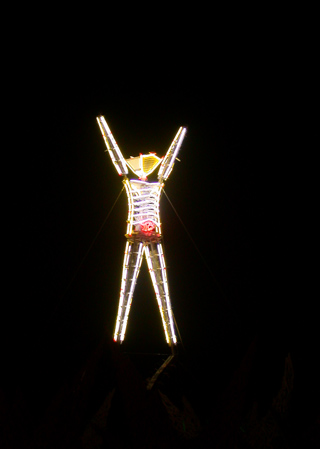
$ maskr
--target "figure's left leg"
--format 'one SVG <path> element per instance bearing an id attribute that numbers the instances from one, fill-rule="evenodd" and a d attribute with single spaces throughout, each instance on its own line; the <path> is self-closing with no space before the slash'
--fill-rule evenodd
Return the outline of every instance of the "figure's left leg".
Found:
<path id="1" fill-rule="evenodd" d="M 144 248 L 149 270 L 153 284 L 159 308 L 162 320 L 167 343 L 171 346 L 177 343 L 177 339 L 175 333 L 173 318 L 168 286 L 165 262 L 161 243 L 151 243 Z"/>

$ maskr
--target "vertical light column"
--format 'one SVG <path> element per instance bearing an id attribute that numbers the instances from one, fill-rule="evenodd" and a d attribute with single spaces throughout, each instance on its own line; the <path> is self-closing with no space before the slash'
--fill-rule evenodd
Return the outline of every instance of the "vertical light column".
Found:
<path id="1" fill-rule="evenodd" d="M 122 342 L 124 339 L 126 329 L 127 325 L 128 317 L 132 301 L 132 298 L 137 278 L 140 268 L 142 260 L 143 251 L 144 247 L 142 242 L 141 241 L 138 248 L 138 252 L 135 264 L 134 269 L 133 275 L 131 280 L 131 287 L 129 292 L 125 310 L 125 314 L 121 328 L 120 341 Z"/>
<path id="2" fill-rule="evenodd" d="M 121 283 L 119 303 L 115 329 L 114 336 L 114 341 L 117 341 L 118 337 L 118 334 L 124 310 L 123 309 L 124 297 L 126 286 L 128 279 L 128 268 L 131 252 L 132 245 L 133 244 L 128 241 L 127 240 L 125 249 L 123 266 Z"/>
<path id="3" fill-rule="evenodd" d="M 153 265 L 151 260 L 150 251 L 148 246 L 146 246 L 145 251 L 148 267 L 152 281 L 156 296 L 162 320 L 164 330 L 167 343 L 170 344 L 170 341 L 168 332 L 167 325 L 161 300 L 161 297 L 156 278 L 154 271 Z"/>
<path id="4" fill-rule="evenodd" d="M 132 188 L 129 180 L 127 178 L 124 182 L 128 199 L 128 213 L 127 226 L 127 230 L 126 234 L 128 235 L 132 235 L 133 222 L 134 206 Z"/>
<path id="5" fill-rule="evenodd" d="M 175 344 L 177 341 L 174 329 L 173 318 L 172 310 L 171 305 L 169 294 L 167 277 L 165 261 L 162 247 L 161 243 L 158 243 L 157 246 L 160 263 L 162 275 L 163 286 L 165 294 L 165 298 L 167 309 L 168 316 L 172 339 Z"/>
<path id="6" fill-rule="evenodd" d="M 157 219 L 159 224 L 157 228 L 157 232 L 161 235 L 161 230 L 160 213 L 160 198 L 163 186 L 165 185 L 163 184 L 161 184 L 158 189 L 157 193 L 156 202 L 156 209 Z"/>

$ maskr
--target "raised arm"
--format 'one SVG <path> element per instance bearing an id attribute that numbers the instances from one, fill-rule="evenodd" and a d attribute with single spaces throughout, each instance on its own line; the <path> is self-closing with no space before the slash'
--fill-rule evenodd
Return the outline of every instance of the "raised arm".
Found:
<path id="1" fill-rule="evenodd" d="M 102 115 L 96 118 L 106 144 L 107 150 L 117 171 L 119 175 L 125 175 L 129 172 L 124 158 L 111 132 L 110 128 L 109 128 L 105 119 Z"/>
<path id="2" fill-rule="evenodd" d="M 165 181 L 169 176 L 173 168 L 174 163 L 181 146 L 183 140 L 188 129 L 184 127 L 180 127 L 178 132 L 175 137 L 160 166 L 158 174 L 158 178 L 160 182 Z"/>

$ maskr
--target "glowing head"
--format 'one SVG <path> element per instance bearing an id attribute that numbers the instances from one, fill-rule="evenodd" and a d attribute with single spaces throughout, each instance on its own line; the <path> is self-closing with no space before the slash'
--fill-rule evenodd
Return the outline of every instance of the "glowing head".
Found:
<path id="1" fill-rule="evenodd" d="M 140 179 L 145 180 L 148 175 L 152 173 L 155 169 L 161 162 L 162 159 L 156 156 L 155 153 L 150 153 L 146 155 L 141 154 L 137 157 L 132 157 L 129 159 L 125 159 L 128 166 Z"/>

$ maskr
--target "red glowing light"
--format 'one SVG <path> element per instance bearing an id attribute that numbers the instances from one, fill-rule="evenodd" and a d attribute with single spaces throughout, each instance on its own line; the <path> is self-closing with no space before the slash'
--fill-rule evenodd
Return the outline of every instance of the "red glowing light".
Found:
<path id="1" fill-rule="evenodd" d="M 146 233 L 150 233 L 155 229 L 155 225 L 152 221 L 148 220 L 150 221 L 146 221 L 143 223 L 141 223 L 141 230 L 142 232 L 148 234 Z"/>

